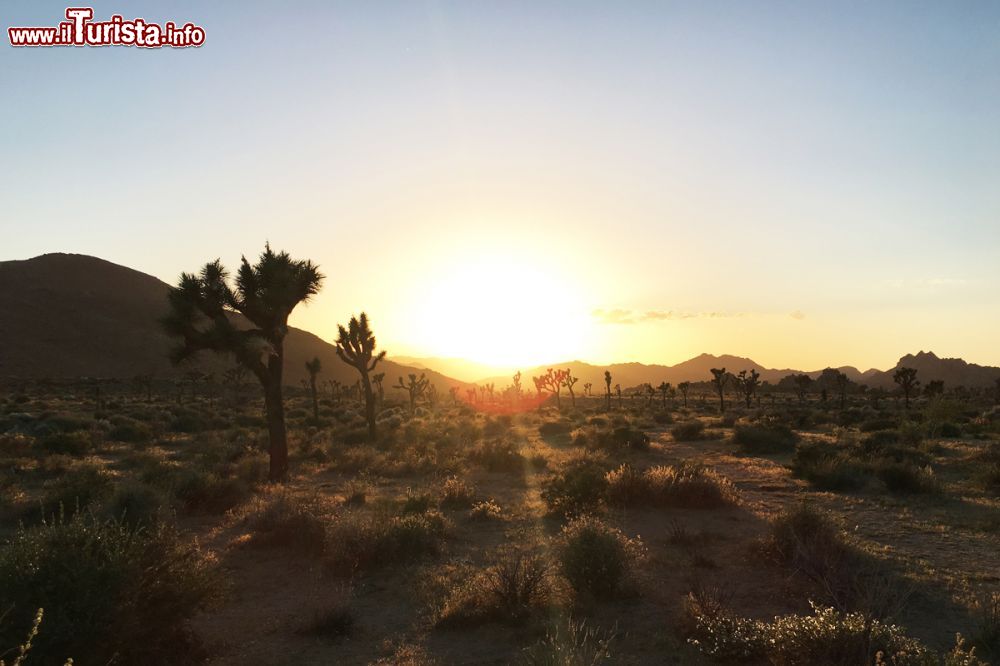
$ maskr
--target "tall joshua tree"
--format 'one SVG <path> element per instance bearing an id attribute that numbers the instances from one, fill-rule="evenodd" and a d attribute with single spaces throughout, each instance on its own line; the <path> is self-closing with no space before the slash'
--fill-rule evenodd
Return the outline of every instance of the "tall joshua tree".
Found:
<path id="1" fill-rule="evenodd" d="M 920 384 L 916 377 L 917 371 L 915 368 L 901 367 L 895 370 L 893 377 L 894 382 L 899 385 L 903 392 L 905 403 L 905 408 L 909 410 L 910 404 L 910 399 L 913 392 Z"/>
<path id="2" fill-rule="evenodd" d="M 668 382 L 661 382 L 661 384 L 657 387 L 661 394 L 662 402 L 662 408 L 666 410 L 666 403 L 668 395 L 671 389 L 671 384 Z"/>
<path id="3" fill-rule="evenodd" d="M 606 386 L 606 408 L 609 412 L 611 408 L 611 383 L 612 377 L 610 371 L 605 370 L 604 375 L 604 379 Z"/>
<path id="4" fill-rule="evenodd" d="M 370 328 L 367 314 L 362 312 L 359 317 L 352 316 L 347 328 L 338 324 L 338 338 L 336 342 L 336 351 L 341 360 L 355 368 L 359 372 L 364 393 L 366 416 L 368 427 L 369 439 L 374 440 L 376 436 L 375 401 L 370 374 L 385 357 L 385 350 L 375 353 L 376 339 Z"/>
<path id="5" fill-rule="evenodd" d="M 171 288 L 168 297 L 170 312 L 162 322 L 167 334 L 180 340 L 171 352 L 171 360 L 178 363 L 204 350 L 230 355 L 257 377 L 263 388 L 269 439 L 269 478 L 273 481 L 285 479 L 288 469 L 287 438 L 282 390 L 284 343 L 289 315 L 298 304 L 306 301 L 320 290 L 323 278 L 316 265 L 306 260 L 294 260 L 285 252 L 274 252 L 267 244 L 257 263 L 252 264 L 244 257 L 231 287 L 228 273 L 219 260 L 206 264 L 198 274 L 182 273 L 178 286 Z M 234 312 L 242 315 L 250 324 L 249 328 L 242 326 L 233 316 Z"/>
<path id="6" fill-rule="evenodd" d="M 727 373 L 725 368 L 712 368 L 711 372 L 713 376 L 712 383 L 716 388 L 720 401 L 720 411 L 725 412 L 725 401 L 724 394 L 725 388 L 728 383 L 730 377 Z"/>
<path id="7" fill-rule="evenodd" d="M 682 395 L 685 409 L 688 405 L 688 392 L 691 386 L 691 382 L 686 381 L 678 383 L 678 388 Z"/>
<path id="8" fill-rule="evenodd" d="M 305 363 L 305 367 L 309 375 L 309 385 L 314 414 L 314 421 L 319 421 L 318 411 L 317 378 L 322 369 L 321 361 L 318 357 L 314 357 L 313 359 Z"/>
<path id="9" fill-rule="evenodd" d="M 575 393 L 573 387 L 580 379 L 572 376 L 570 371 L 568 368 L 565 372 L 564 384 L 567 388 L 571 398 L 571 404 L 574 410 L 575 408 Z"/>
<path id="10" fill-rule="evenodd" d="M 760 375 L 755 369 L 751 369 L 749 373 L 745 370 L 741 371 L 737 377 L 737 383 L 744 398 L 748 409 L 752 406 L 752 400 L 755 395 L 760 384 Z"/>
<path id="11" fill-rule="evenodd" d="M 404 383 L 403 377 L 398 377 L 398 384 L 392 387 L 404 390 L 408 392 L 410 410 L 411 414 L 415 412 L 416 403 L 420 398 L 424 396 L 428 389 L 429 381 L 422 372 L 419 378 L 413 373 L 408 374 L 408 382 Z"/>

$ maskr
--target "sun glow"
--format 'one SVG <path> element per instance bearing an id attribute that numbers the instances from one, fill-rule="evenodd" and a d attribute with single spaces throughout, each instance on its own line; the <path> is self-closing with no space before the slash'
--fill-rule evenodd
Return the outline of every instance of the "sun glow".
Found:
<path id="1" fill-rule="evenodd" d="M 584 347 L 588 318 L 580 294 L 569 278 L 546 270 L 536 264 L 506 256 L 486 255 L 441 264 L 442 268 L 424 283 L 430 285 L 421 292 L 413 292 L 411 298 L 414 327 L 408 336 L 414 346 L 427 355 L 457 357 L 497 366 L 522 367 L 573 358 Z"/>

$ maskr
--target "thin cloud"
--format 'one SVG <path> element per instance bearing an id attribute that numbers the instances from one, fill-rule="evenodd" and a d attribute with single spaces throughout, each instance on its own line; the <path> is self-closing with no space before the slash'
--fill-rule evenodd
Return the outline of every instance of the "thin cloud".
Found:
<path id="1" fill-rule="evenodd" d="M 799 310 L 795 310 L 789 314 L 790 318 L 800 321 L 806 319 L 806 314 Z"/>
<path id="2" fill-rule="evenodd" d="M 640 313 L 625 309 L 616 308 L 609 310 L 597 309 L 592 312 L 592 316 L 601 323 L 612 324 L 634 324 L 648 322 L 693 319 L 709 319 L 743 317 L 744 313 L 708 312 L 688 312 L 669 310 L 652 310 Z"/>

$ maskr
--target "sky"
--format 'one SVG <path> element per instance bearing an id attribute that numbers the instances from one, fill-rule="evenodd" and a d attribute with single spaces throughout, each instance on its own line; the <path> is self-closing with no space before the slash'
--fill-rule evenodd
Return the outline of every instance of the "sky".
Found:
<path id="1" fill-rule="evenodd" d="M 922 350 L 1000 366 L 1000 3 L 992 2 L 375 2 L 118 2 L 94 5 L 97 20 L 118 13 L 151 21 L 194 22 L 206 28 L 206 44 L 198 49 L 70 48 L 0 50 L 0 261 L 59 251 L 95 255 L 171 281 L 219 256 L 228 266 L 271 245 L 317 262 L 327 276 L 323 291 L 291 321 L 329 340 L 353 312 L 368 311 L 381 346 L 396 355 L 460 357 L 509 367 L 562 361 L 675 363 L 704 352 L 746 355 L 769 367 L 891 367 L 901 355 Z M 2 27 L 58 24 L 66 5 L 39 0 L 0 0 Z"/>

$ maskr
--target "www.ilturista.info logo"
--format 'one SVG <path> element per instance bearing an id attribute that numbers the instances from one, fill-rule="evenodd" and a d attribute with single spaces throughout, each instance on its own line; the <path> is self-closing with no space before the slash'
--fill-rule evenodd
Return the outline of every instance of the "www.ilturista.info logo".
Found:
<path id="1" fill-rule="evenodd" d="M 147 48 L 173 47 L 177 48 L 198 47 L 204 44 L 206 35 L 204 28 L 189 22 L 180 27 L 172 20 L 164 24 L 148 23 L 142 18 L 126 20 L 120 15 L 114 15 L 107 21 L 92 22 L 94 13 L 91 7 L 71 7 L 66 9 L 65 16 L 67 20 L 54 27 L 8 27 L 8 34 L 11 45 L 17 47 L 90 46 L 133 46 Z"/>

